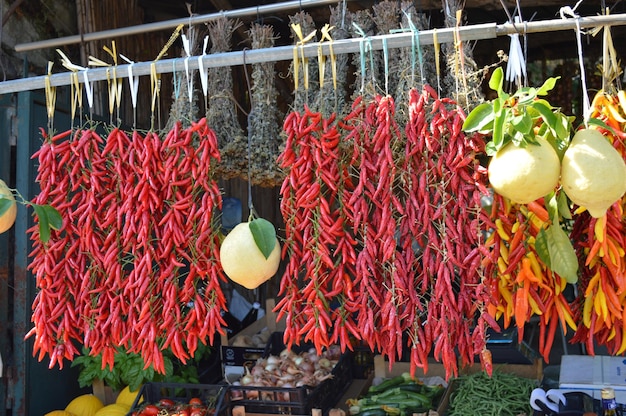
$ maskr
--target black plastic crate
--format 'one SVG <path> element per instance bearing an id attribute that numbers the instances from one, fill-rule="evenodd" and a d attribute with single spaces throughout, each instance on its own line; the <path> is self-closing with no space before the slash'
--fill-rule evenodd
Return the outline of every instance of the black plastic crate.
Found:
<path id="1" fill-rule="evenodd" d="M 131 408 L 130 414 L 148 404 L 156 404 L 162 399 L 170 399 L 176 403 L 187 404 L 189 400 L 196 397 L 202 400 L 203 404 L 209 408 L 214 408 L 215 412 L 206 416 L 213 416 L 224 415 L 226 410 L 226 404 L 224 400 L 228 388 L 228 384 L 210 384 L 178 383 L 153 382 L 144 384 Z"/>
<path id="2" fill-rule="evenodd" d="M 353 381 L 352 354 L 348 352 L 341 355 L 331 372 L 332 378 L 326 379 L 316 386 L 305 386 L 289 388 L 274 387 L 230 386 L 225 399 L 230 413 L 235 406 L 244 406 L 246 413 L 255 413 L 301 415 L 310 415 L 313 409 L 321 409 L 324 414 L 334 407 Z M 281 333 L 273 333 L 266 349 L 265 357 L 272 355 L 278 356 L 285 347 Z M 304 343 L 293 346 L 292 350 L 297 353 L 308 350 L 313 344 Z"/>
<path id="3" fill-rule="evenodd" d="M 374 353 L 367 347 L 363 347 L 357 346 L 352 353 L 352 373 L 354 379 L 368 379 L 374 372 Z"/>

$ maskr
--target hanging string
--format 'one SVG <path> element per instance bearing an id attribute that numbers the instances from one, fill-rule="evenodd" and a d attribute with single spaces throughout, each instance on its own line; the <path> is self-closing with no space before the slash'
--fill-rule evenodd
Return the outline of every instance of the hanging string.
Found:
<path id="1" fill-rule="evenodd" d="M 249 98 L 251 111 L 249 113 L 247 119 L 247 174 L 248 182 L 247 180 L 248 201 L 249 217 L 257 218 L 257 214 L 253 204 L 252 192 L 251 163 L 251 145 L 252 128 L 251 121 L 252 117 L 256 116 L 253 111 L 254 107 L 253 98 L 250 81 L 247 69 L 246 56 L 246 48 L 244 48 L 242 54 L 243 66 Z"/>
<path id="2" fill-rule="evenodd" d="M 579 0 L 573 8 L 567 6 L 561 7 L 559 12 L 562 19 L 567 19 L 569 17 L 575 18 L 576 29 L 575 31 L 576 35 L 581 81 L 583 104 L 583 122 L 586 128 L 587 127 L 591 112 L 591 108 L 589 96 L 587 91 L 586 74 L 584 63 L 582 44 L 581 36 L 580 17 L 574 12 L 583 0 Z"/>
<path id="3" fill-rule="evenodd" d="M 293 51 L 294 57 L 294 79 L 295 89 L 298 90 L 299 76 L 299 61 L 301 60 L 303 68 L 303 80 L 305 91 L 308 91 L 309 84 L 308 83 L 308 71 L 309 73 L 308 60 L 304 54 L 304 44 L 311 40 L 315 36 L 317 31 L 315 30 L 305 37 L 304 38 L 300 24 L 292 24 L 291 27 L 293 31 L 299 39 L 296 43 Z"/>
<path id="4" fill-rule="evenodd" d="M 112 41 L 112 48 L 108 48 L 106 45 L 102 48 L 113 58 L 112 74 L 112 78 L 109 78 L 109 73 L 107 70 L 107 80 L 109 88 L 109 109 L 111 121 L 113 125 L 113 115 L 114 111 L 117 111 L 117 119 L 120 120 L 120 112 L 122 87 L 122 83 L 117 76 L 117 71 L 118 61 L 115 41 Z"/>
<path id="5" fill-rule="evenodd" d="M 436 76 L 437 80 L 437 91 L 439 96 L 441 96 L 441 76 L 440 53 L 441 49 L 440 45 L 438 41 L 438 36 L 437 31 L 435 28 L 433 31 L 433 40 L 435 55 Z"/>
<path id="6" fill-rule="evenodd" d="M 205 111 L 209 110 L 208 109 L 208 73 L 207 69 L 204 64 L 204 58 L 207 54 L 207 50 L 209 38 L 208 35 L 204 37 L 202 53 L 198 58 L 198 64 L 201 84 L 205 102 Z"/>
<path id="7" fill-rule="evenodd" d="M 151 90 L 152 99 L 151 106 L 151 110 L 152 114 L 151 119 L 151 130 L 154 130 L 155 126 L 155 112 L 158 103 L 160 104 L 158 99 L 160 95 L 160 91 L 161 83 L 160 74 L 157 73 L 156 66 L 156 62 L 162 58 L 170 47 L 175 42 L 185 24 L 179 24 L 155 59 L 151 64 L 150 70 Z M 161 123 L 160 114 L 160 107 L 157 112 L 158 121 L 159 127 Z"/>
<path id="8" fill-rule="evenodd" d="M 45 79 L 45 91 L 46 105 L 48 120 L 48 133 L 52 136 L 53 123 L 54 115 L 56 104 L 56 87 L 52 86 L 51 83 L 50 78 L 52 74 L 53 62 L 48 62 L 48 73 Z"/>
<path id="9" fill-rule="evenodd" d="M 385 86 L 385 94 L 388 95 L 389 93 L 389 54 L 388 50 L 387 39 L 383 37 L 383 50 L 384 64 Z"/>
<path id="10" fill-rule="evenodd" d="M 133 108 L 133 128 L 137 127 L 136 126 L 137 114 L 137 102 L 138 94 L 139 76 L 133 74 L 133 69 L 135 62 L 131 60 L 122 54 L 119 56 L 129 64 L 128 69 L 128 79 L 129 87 L 131 95 L 131 99 Z"/>
<path id="11" fill-rule="evenodd" d="M 328 24 L 325 24 L 321 31 L 321 38 L 319 42 L 318 49 L 319 72 L 320 88 L 323 88 L 324 85 L 326 56 L 323 52 L 323 48 L 322 48 L 324 40 L 328 41 L 329 53 L 329 57 L 331 61 L 331 73 L 333 81 L 333 85 L 335 92 L 337 89 L 337 73 L 336 56 L 333 50 L 333 40 L 329 32 L 335 27 Z"/>
<path id="12" fill-rule="evenodd" d="M 371 74 L 372 78 L 372 83 L 375 84 L 374 66 L 373 49 L 370 37 L 366 35 L 362 28 L 360 28 L 356 22 L 351 23 L 361 38 L 359 42 L 361 71 L 362 76 L 361 83 L 361 88 L 360 92 L 363 93 L 365 89 L 366 67 L 366 57 L 369 55 Z"/>
<path id="13" fill-rule="evenodd" d="M 525 82 L 527 75 L 526 68 L 526 64 L 518 33 L 509 34 L 510 40 L 509 59 L 508 59 L 505 77 L 505 80 L 517 86 L 517 88 L 521 87 Z M 510 23 L 521 23 L 520 17 L 515 15 L 515 22 Z"/>
<path id="14" fill-rule="evenodd" d="M 172 66 L 173 70 L 172 73 L 173 79 L 173 83 L 174 97 L 176 101 L 179 99 L 180 95 L 180 91 L 182 83 L 182 81 L 178 76 L 178 71 L 176 71 L 176 63 L 177 59 L 172 60 Z"/>
<path id="15" fill-rule="evenodd" d="M 85 90 L 87 98 L 89 108 L 90 112 L 90 119 L 93 119 L 93 97 L 94 87 L 91 83 L 88 77 L 88 72 L 90 72 L 86 69 L 82 72 L 83 76 L 83 81 L 85 85 Z"/>
<path id="16" fill-rule="evenodd" d="M 191 57 L 191 53 L 190 40 L 183 33 L 181 36 L 184 50 L 186 55 L 184 62 L 185 71 L 187 84 L 188 94 L 189 103 L 191 104 L 193 100 L 193 77 L 189 68 L 189 61 Z"/>
<path id="17" fill-rule="evenodd" d="M 57 53 L 61 56 L 62 66 L 71 71 L 71 94 L 72 98 L 71 103 L 71 119 L 72 127 L 74 121 L 77 109 L 80 108 L 82 109 L 82 84 L 80 84 L 78 75 L 78 71 L 87 69 L 72 63 L 66 55 L 59 49 L 56 49 Z"/>
<path id="18" fill-rule="evenodd" d="M 412 20 L 411 13 L 403 12 L 406 17 L 411 31 L 413 35 L 412 40 L 412 81 L 414 85 L 414 71 L 416 55 L 417 50 L 417 56 L 420 72 L 421 83 L 424 84 L 425 80 L 423 64 L 423 58 L 421 46 L 419 36 L 419 30 L 416 26 Z"/>

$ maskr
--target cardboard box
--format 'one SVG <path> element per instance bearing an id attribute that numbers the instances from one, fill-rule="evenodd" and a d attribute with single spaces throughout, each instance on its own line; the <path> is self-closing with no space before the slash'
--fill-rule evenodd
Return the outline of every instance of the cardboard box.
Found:
<path id="1" fill-rule="evenodd" d="M 274 299 L 269 299 L 266 303 L 266 311 L 265 315 L 230 339 L 226 336 L 221 336 L 221 346 L 220 350 L 223 370 L 224 379 L 231 380 L 237 379 L 244 374 L 244 365 L 249 362 L 255 362 L 258 358 L 262 357 L 266 349 L 266 345 L 259 347 L 243 347 L 233 346 L 232 342 L 235 337 L 243 335 L 254 336 L 266 327 L 270 334 L 276 331 L 283 331 L 285 327 L 284 321 L 276 322 L 276 316 L 273 310 L 275 303 Z"/>
<path id="2" fill-rule="evenodd" d="M 564 355 L 561 359 L 559 382 L 559 388 L 584 392 L 592 396 L 597 399 L 600 399 L 600 392 L 602 388 L 608 386 L 614 388 L 616 395 L 616 401 L 619 403 L 626 403 L 626 357 L 603 356 L 599 355 L 593 356 L 571 355 Z"/>

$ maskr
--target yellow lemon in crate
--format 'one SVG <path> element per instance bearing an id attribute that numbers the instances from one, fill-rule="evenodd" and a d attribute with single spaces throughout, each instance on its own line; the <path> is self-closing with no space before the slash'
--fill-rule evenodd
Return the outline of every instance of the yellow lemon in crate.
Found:
<path id="1" fill-rule="evenodd" d="M 45 414 L 44 416 L 77 416 L 72 413 L 65 410 L 55 410 Z"/>

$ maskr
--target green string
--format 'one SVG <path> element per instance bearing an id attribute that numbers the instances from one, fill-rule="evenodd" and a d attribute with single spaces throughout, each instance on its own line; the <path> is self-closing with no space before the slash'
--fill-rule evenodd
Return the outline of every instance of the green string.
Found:
<path id="1" fill-rule="evenodd" d="M 357 32 L 361 36 L 360 45 L 359 43 L 360 51 L 361 71 L 362 77 L 361 94 L 365 88 L 366 62 L 366 55 L 369 51 L 370 67 L 372 75 L 372 82 L 375 82 L 374 71 L 374 59 L 372 51 L 373 51 L 372 45 L 370 37 L 366 35 L 364 31 L 353 21 L 353 26 Z"/>
<path id="2" fill-rule="evenodd" d="M 180 91 L 182 80 L 178 78 L 176 68 L 176 59 L 174 59 L 172 63 L 173 71 L 173 84 L 175 99 L 178 100 L 179 98 Z"/>
<path id="3" fill-rule="evenodd" d="M 424 75 L 423 62 L 423 58 L 421 46 L 419 36 L 419 29 L 415 25 L 411 18 L 411 13 L 407 13 L 406 11 L 403 11 L 408 21 L 409 27 L 413 35 L 412 40 L 412 81 L 414 81 L 414 74 L 413 70 L 415 66 L 416 60 L 416 49 L 417 51 L 417 57 L 419 65 L 420 71 L 421 82 L 425 84 Z"/>
<path id="4" fill-rule="evenodd" d="M 385 92 L 388 96 L 389 92 L 388 90 L 389 88 L 389 59 L 388 50 L 387 39 L 386 37 L 382 39 L 383 49 L 384 62 L 385 74 Z"/>

